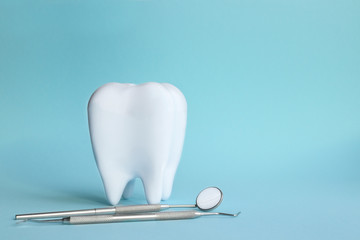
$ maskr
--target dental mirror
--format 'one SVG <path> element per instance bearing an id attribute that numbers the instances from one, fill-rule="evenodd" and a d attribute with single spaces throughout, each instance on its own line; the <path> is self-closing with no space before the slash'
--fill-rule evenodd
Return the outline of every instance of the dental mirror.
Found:
<path id="1" fill-rule="evenodd" d="M 223 197 L 223 193 L 222 192 L 219 188 L 215 187 L 210 187 L 206 188 L 199 193 L 196 200 L 196 208 L 197 206 L 200 210 L 207 211 L 214 209 L 219 206 L 222 201 Z"/>

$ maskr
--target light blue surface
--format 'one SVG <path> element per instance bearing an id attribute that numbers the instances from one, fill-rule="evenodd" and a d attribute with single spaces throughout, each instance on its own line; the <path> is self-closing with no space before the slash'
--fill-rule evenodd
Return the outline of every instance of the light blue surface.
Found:
<path id="1" fill-rule="evenodd" d="M 331 1 L 118 1 L 44 1 L 8 1 L 0 0 L 0 11 L 0 239 L 129 239 L 278 239 L 359 239 L 360 232 L 360 2 L 347 0 Z M 170 82 L 182 90 L 188 101 L 188 124 L 183 155 L 176 177 L 172 197 L 165 203 L 192 203 L 200 189 L 213 184 L 224 191 L 224 202 L 217 210 L 228 212 L 243 211 L 239 218 L 211 217 L 185 221 L 147 222 L 75 226 L 27 223 L 16 224 L 13 218 L 15 214 L 22 213 L 103 207 L 107 205 L 101 181 L 92 154 L 87 125 L 86 105 L 91 94 L 98 86 L 111 81 L 140 83 L 148 81 Z M 142 187 L 138 181 L 134 197 L 121 204 L 145 203 Z"/>

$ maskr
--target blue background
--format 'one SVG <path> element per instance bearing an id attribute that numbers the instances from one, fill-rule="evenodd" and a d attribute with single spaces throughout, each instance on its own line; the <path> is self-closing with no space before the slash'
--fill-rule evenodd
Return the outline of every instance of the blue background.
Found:
<path id="1" fill-rule="evenodd" d="M 360 2 L 347 0 L 329 1 L 314 0 L 234 1 L 144 1 L 36 0 L 32 1 L 0 0 L 0 239 L 72 239 L 77 238 L 100 239 L 147 238 L 166 239 L 189 239 L 195 237 L 210 239 L 359 239 L 360 233 Z M 227 212 L 243 211 L 239 218 L 211 217 L 185 221 L 148 222 L 73 226 L 52 224 L 15 223 L 13 215 L 22 213 L 103 207 L 107 204 L 101 181 L 92 153 L 88 130 L 86 108 L 89 97 L 96 88 L 111 81 L 139 83 L 151 81 L 172 83 L 184 93 L 188 102 L 188 122 L 183 154 L 175 180 L 173 194 L 166 203 L 193 203 L 198 192 L 204 187 L 214 185 L 220 187 L 224 193 L 224 201 L 217 210 Z M 142 187 L 138 181 L 134 197 L 120 204 L 145 203 Z"/>

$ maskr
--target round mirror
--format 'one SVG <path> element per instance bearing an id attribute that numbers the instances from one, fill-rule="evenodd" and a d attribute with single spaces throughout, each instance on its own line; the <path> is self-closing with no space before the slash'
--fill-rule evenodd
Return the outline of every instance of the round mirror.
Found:
<path id="1" fill-rule="evenodd" d="M 213 209 L 217 207 L 222 202 L 223 196 L 222 192 L 219 188 L 215 187 L 209 187 L 201 191 L 197 197 L 196 202 L 196 206 L 200 209 L 205 211 Z"/>

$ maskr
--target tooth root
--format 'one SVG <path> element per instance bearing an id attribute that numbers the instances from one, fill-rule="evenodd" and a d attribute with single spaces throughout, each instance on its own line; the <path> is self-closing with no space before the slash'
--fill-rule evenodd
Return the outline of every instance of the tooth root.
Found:
<path id="1" fill-rule="evenodd" d="M 147 174 L 143 177 L 141 177 L 141 178 L 143 182 L 145 193 L 147 201 L 150 204 L 156 204 L 160 203 L 162 195 L 163 176 L 163 172 L 161 171 L 151 171 L 153 172 Z"/>
<path id="2" fill-rule="evenodd" d="M 112 205 L 117 205 L 120 200 L 126 186 L 130 179 L 125 175 L 120 174 L 112 177 L 108 175 L 105 179 L 103 176 L 104 187 L 105 185 L 105 190 L 108 200 Z"/>
<path id="3" fill-rule="evenodd" d="M 176 168 L 175 168 L 171 166 L 166 169 L 164 173 L 163 182 L 162 196 L 161 198 L 162 200 L 166 200 L 170 197 L 172 190 L 173 183 L 175 174 Z"/>
<path id="4" fill-rule="evenodd" d="M 133 194 L 135 182 L 135 179 L 132 179 L 132 180 L 128 182 L 126 186 L 122 195 L 122 196 L 124 199 L 128 199 Z"/>

